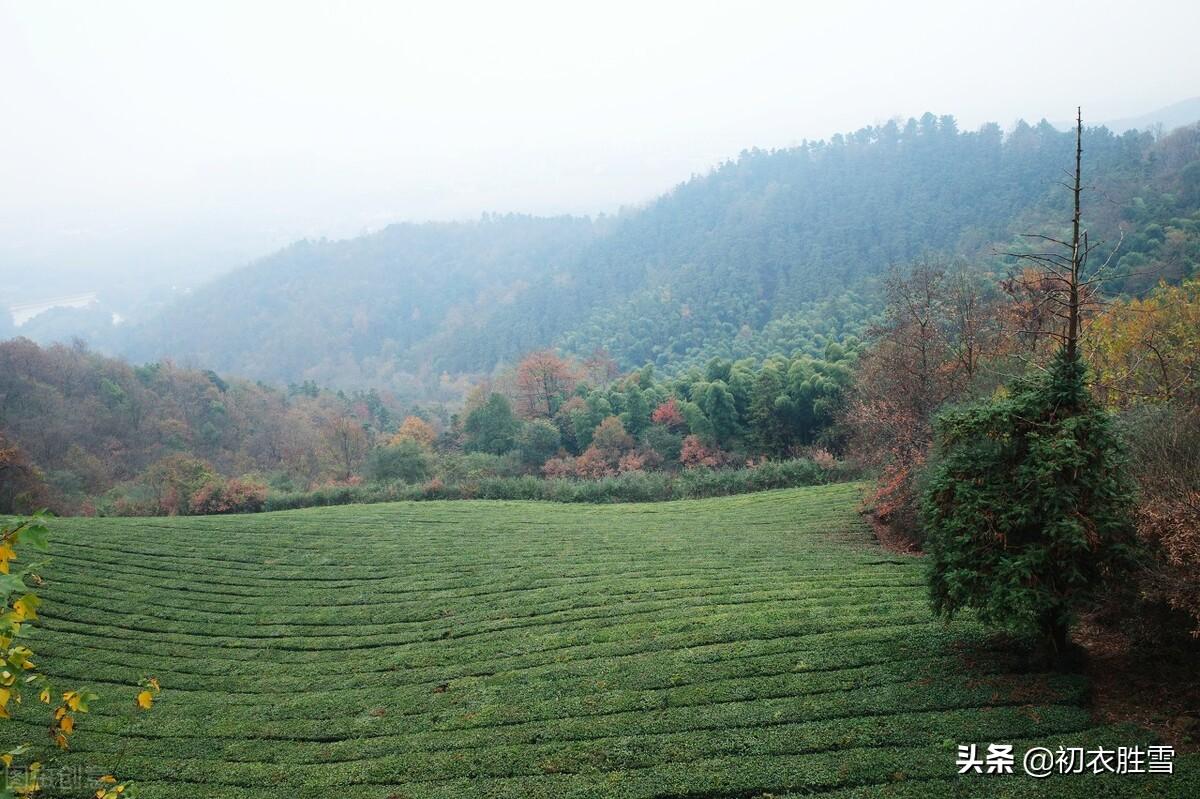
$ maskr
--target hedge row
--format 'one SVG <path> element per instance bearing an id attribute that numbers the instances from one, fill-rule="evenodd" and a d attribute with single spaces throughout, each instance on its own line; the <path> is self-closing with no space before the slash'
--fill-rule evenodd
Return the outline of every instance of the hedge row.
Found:
<path id="1" fill-rule="evenodd" d="M 807 459 L 768 462 L 752 467 L 714 469 L 687 469 L 677 472 L 630 472 L 594 480 L 567 478 L 546 479 L 528 475 L 515 477 L 487 477 L 450 484 L 434 481 L 422 484 L 391 483 L 325 487 L 307 492 L 277 493 L 268 497 L 264 509 L 269 511 L 313 507 L 393 501 L 481 499 L 502 500 L 534 500 L 571 503 L 648 502 L 724 496 L 775 489 L 818 485 L 851 479 L 855 476 L 847 466 L 827 468 Z"/>

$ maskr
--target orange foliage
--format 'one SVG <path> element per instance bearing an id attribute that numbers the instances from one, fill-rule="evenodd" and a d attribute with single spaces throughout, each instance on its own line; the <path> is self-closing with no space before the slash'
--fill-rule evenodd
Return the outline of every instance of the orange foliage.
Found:
<path id="1" fill-rule="evenodd" d="M 660 424 L 672 429 L 678 429 L 684 426 L 685 420 L 675 398 L 671 397 L 656 408 L 651 415 L 651 421 L 656 424 Z"/>
<path id="2" fill-rule="evenodd" d="M 406 441 L 414 441 L 424 449 L 430 449 L 437 437 L 437 433 L 429 423 L 416 416 L 407 416 L 400 426 L 390 439 L 388 443 L 393 446 Z"/>

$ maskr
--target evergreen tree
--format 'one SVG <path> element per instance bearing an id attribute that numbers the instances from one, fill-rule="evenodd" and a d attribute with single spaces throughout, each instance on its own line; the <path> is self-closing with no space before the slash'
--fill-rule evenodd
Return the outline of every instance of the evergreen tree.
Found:
<path id="1" fill-rule="evenodd" d="M 1086 386 L 1084 362 L 1063 347 L 1046 373 L 1016 381 L 1006 396 L 941 414 L 936 425 L 938 455 L 932 468 L 923 501 L 933 605 L 946 618 L 963 609 L 975 609 L 984 622 L 1016 630 L 1039 631 L 1047 638 L 1060 662 L 1067 651 L 1069 625 L 1078 608 L 1096 593 L 1104 580 L 1135 564 L 1136 540 L 1131 522 L 1132 486 L 1123 468 L 1122 451 L 1108 415 L 1097 403 Z"/>

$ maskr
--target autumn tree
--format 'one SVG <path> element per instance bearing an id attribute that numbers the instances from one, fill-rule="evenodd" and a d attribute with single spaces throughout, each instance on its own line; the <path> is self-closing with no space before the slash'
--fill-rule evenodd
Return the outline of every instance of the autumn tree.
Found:
<path id="1" fill-rule="evenodd" d="M 437 438 L 437 431 L 426 421 L 419 417 L 410 415 L 405 418 L 397 430 L 392 436 L 388 443 L 393 446 L 397 445 L 404 441 L 414 441 L 421 449 L 430 450 Z"/>
<path id="2" fill-rule="evenodd" d="M 892 271 L 885 281 L 886 304 L 883 321 L 872 330 L 873 345 L 861 359 L 845 419 L 851 433 L 851 451 L 857 459 L 882 470 L 873 501 L 876 517 L 902 534 L 919 539 L 918 501 L 915 483 L 933 438 L 931 419 L 935 411 L 961 391 L 967 380 L 961 369 L 964 360 L 950 343 L 954 338 L 946 333 L 952 318 L 947 300 L 947 282 L 945 266 L 935 261 L 923 259 L 906 271 Z"/>
<path id="3" fill-rule="evenodd" d="M 608 416 L 596 428 L 592 437 L 592 445 L 603 452 L 615 456 L 631 448 L 635 443 L 632 437 L 628 434 L 622 421 L 617 416 Z"/>
<path id="4" fill-rule="evenodd" d="M 347 415 L 338 415 L 326 421 L 322 431 L 322 438 L 325 450 L 335 467 L 339 479 L 348 480 L 361 468 L 366 458 L 370 444 L 368 436 L 361 422 Z"/>
<path id="5" fill-rule="evenodd" d="M 1092 321 L 1086 336 L 1097 389 L 1104 401 L 1112 407 L 1128 407 L 1144 402 L 1162 403 L 1179 402 L 1192 407 L 1200 406 L 1200 277 L 1176 286 L 1162 285 L 1146 298 L 1114 303 Z"/>
<path id="6" fill-rule="evenodd" d="M 525 418 L 552 418 L 559 406 L 572 391 L 577 381 L 574 368 L 565 360 L 549 349 L 529 354 L 517 365 L 516 386 L 518 398 L 518 412 Z"/>
<path id="7" fill-rule="evenodd" d="M 724 462 L 726 455 L 718 449 L 707 446 L 698 435 L 690 435 L 683 439 L 679 458 L 681 463 L 686 467 L 695 468 L 699 467 L 710 468 L 716 468 Z"/>
<path id="8" fill-rule="evenodd" d="M 1117 409 L 1131 450 L 1130 466 L 1139 487 L 1136 519 L 1139 535 L 1152 556 L 1136 576 L 1117 617 L 1125 621 L 1134 611 L 1141 636 L 1164 640 L 1185 631 L 1200 639 L 1200 280 L 1193 279 L 1178 286 L 1161 285 L 1146 298 L 1114 302 L 1095 318 L 1084 335 L 1095 369 L 1096 392 L 1108 406 Z"/>
<path id="9" fill-rule="evenodd" d="M 7 440 L 0 431 L 0 513 L 27 513 L 46 506 L 48 498 L 43 476 L 40 471 L 32 464 L 19 446 Z"/>
<path id="10" fill-rule="evenodd" d="M 201 488 L 217 480 L 218 475 L 210 463 L 190 455 L 178 453 L 163 458 L 151 465 L 141 476 L 141 481 L 153 491 L 156 505 L 150 512 L 168 515 L 184 515 L 190 511 L 190 500 Z"/>
<path id="11" fill-rule="evenodd" d="M 612 382 L 620 372 L 617 362 L 602 348 L 598 348 L 582 362 L 583 372 L 588 382 L 597 387 L 603 388 Z"/>
<path id="12" fill-rule="evenodd" d="M 679 408 L 679 404 L 675 397 L 671 397 L 656 407 L 651 416 L 652 423 L 661 425 L 671 430 L 679 430 L 685 426 L 685 420 Z"/>

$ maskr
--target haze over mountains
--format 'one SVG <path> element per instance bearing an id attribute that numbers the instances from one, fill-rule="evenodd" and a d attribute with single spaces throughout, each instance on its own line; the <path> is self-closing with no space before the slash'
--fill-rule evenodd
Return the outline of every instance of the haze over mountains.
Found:
<path id="1" fill-rule="evenodd" d="M 827 307 L 806 314 L 812 303 L 845 301 L 849 292 L 869 292 L 872 279 L 890 266 L 933 251 L 994 263 L 992 244 L 1062 220 L 1065 206 L 1054 180 L 1071 156 L 1071 137 L 1047 124 L 1019 126 L 1005 137 L 997 125 L 961 132 L 952 117 L 927 114 L 919 120 L 883 125 L 781 151 L 748 151 L 638 209 L 600 218 L 489 216 L 472 223 L 403 224 L 347 241 L 303 241 L 215 281 L 166 308 L 156 318 L 120 332 L 112 346 L 137 361 L 170 357 L 212 369 L 277 382 L 315 381 L 344 386 L 376 386 L 415 391 L 435 385 L 440 373 L 480 373 L 535 347 L 556 346 L 581 354 L 603 347 L 624 367 L 653 363 L 667 368 L 714 354 L 745 355 L 770 346 L 798 347 L 815 333 L 835 338 L 849 331 Z M 1150 134 L 1117 135 L 1098 127 L 1086 135 L 1087 168 L 1103 199 L 1088 211 L 1102 233 L 1131 221 L 1123 206 L 1148 193 L 1158 193 L 1164 158 L 1193 160 L 1195 135 L 1156 142 Z"/>
<path id="2" fill-rule="evenodd" d="M 1106 127 L 1118 134 L 1131 130 L 1154 131 L 1158 129 L 1168 131 L 1200 120 L 1200 96 L 1187 99 L 1139 116 L 1111 120 L 1104 123 Z"/>

